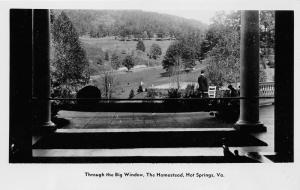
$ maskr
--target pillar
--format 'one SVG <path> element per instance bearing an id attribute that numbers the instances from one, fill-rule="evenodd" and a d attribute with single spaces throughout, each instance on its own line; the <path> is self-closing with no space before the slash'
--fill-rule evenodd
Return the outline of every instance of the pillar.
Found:
<path id="1" fill-rule="evenodd" d="M 10 26 L 9 30 L 10 41 L 9 50 L 10 55 L 9 78 L 9 148 L 9 163 L 32 163 L 32 137 L 31 133 L 32 119 L 31 111 L 32 106 L 31 102 L 32 96 L 32 84 L 31 82 L 32 78 L 31 74 L 32 58 L 32 9 L 10 9 Z"/>
<path id="2" fill-rule="evenodd" d="M 240 89 L 241 97 L 244 97 L 240 101 L 240 115 L 239 119 L 235 125 L 235 128 L 239 130 L 251 132 L 266 131 L 266 129 L 263 125 L 259 120 L 259 99 L 256 97 L 259 97 L 259 11 L 242 11 L 241 18 L 241 30 L 240 53 Z"/>
<path id="3" fill-rule="evenodd" d="M 55 124 L 51 120 L 51 104 L 49 99 L 50 95 L 50 17 L 49 10 L 45 9 L 34 9 L 33 12 L 33 96 L 37 98 L 37 102 L 38 127 L 42 127 L 45 129 L 51 129 L 55 127 Z"/>
<path id="4" fill-rule="evenodd" d="M 281 162 L 294 162 L 294 148 L 295 150 L 294 141 L 294 106 L 295 108 L 294 99 L 294 11 L 275 11 L 275 151 L 278 157 L 277 160 Z"/>

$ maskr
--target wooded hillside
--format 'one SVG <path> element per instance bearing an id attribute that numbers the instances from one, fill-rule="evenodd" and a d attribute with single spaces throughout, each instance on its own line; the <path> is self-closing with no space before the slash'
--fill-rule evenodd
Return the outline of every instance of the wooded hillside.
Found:
<path id="1" fill-rule="evenodd" d="M 207 28 L 207 26 L 199 21 L 184 18 L 170 15 L 151 12 L 147 12 L 138 10 L 63 10 L 70 19 L 80 36 L 89 35 L 87 36 L 94 37 L 117 36 L 121 37 L 146 38 L 151 38 L 156 37 L 160 38 L 177 37 L 183 33 L 198 30 L 203 30 Z M 55 10 L 58 14 L 62 10 Z"/>

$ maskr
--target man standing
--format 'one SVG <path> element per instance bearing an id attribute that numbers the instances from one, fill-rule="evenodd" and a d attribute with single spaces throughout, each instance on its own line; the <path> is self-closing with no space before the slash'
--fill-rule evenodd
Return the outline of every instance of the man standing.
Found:
<path id="1" fill-rule="evenodd" d="M 208 97 L 208 84 L 207 79 L 204 74 L 204 70 L 201 70 L 201 74 L 198 78 L 198 83 L 199 87 L 198 89 L 200 93 L 200 95 L 203 99 L 203 97 Z"/>

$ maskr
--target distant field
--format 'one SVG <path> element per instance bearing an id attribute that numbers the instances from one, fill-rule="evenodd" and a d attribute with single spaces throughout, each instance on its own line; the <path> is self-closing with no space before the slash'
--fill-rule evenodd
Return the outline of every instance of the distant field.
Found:
<path id="1" fill-rule="evenodd" d="M 133 50 L 136 50 L 136 47 L 137 41 L 122 41 L 116 40 L 112 37 L 100 38 L 87 38 L 81 37 L 80 40 L 82 43 L 86 51 L 88 59 L 94 60 L 93 59 L 99 54 L 100 48 L 104 51 L 110 51 L 117 50 L 121 51 L 124 50 L 129 53 Z M 162 58 L 165 53 L 167 49 L 172 42 L 171 40 L 162 41 L 150 40 L 143 40 L 144 44 L 146 48 L 147 53 L 150 49 L 151 45 L 154 43 L 158 44 L 161 47 L 162 51 Z"/>

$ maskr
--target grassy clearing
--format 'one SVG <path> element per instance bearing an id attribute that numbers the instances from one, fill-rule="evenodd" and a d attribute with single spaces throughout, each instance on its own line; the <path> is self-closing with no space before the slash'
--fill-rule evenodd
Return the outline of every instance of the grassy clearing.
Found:
<path id="1" fill-rule="evenodd" d="M 137 49 L 136 48 L 137 41 L 122 41 L 116 40 L 112 37 L 107 37 L 105 38 L 80 38 L 80 40 L 84 47 L 86 51 L 88 59 L 90 60 L 94 60 L 94 58 L 99 54 L 100 48 L 104 51 L 109 51 L 111 52 L 115 50 L 119 51 L 123 51 L 123 50 L 129 53 Z M 147 40 L 143 41 L 146 48 L 146 52 L 149 52 L 151 45 L 154 43 L 158 44 L 161 48 L 162 50 L 162 54 L 161 58 L 163 57 L 167 49 L 172 42 L 171 40 L 162 41 L 150 40 Z"/>
<path id="2" fill-rule="evenodd" d="M 174 81 L 174 77 L 169 77 L 165 75 L 165 70 L 160 67 L 155 67 L 151 68 L 148 68 L 143 70 L 130 72 L 119 72 L 114 74 L 115 83 L 114 87 L 115 91 L 113 95 L 114 98 L 128 98 L 131 89 L 134 89 L 135 94 L 141 81 L 143 81 L 144 85 L 143 84 L 144 88 L 148 88 L 154 85 L 154 86 L 172 82 Z M 198 77 L 200 74 L 200 69 L 205 67 L 207 65 L 198 63 L 196 67 L 196 70 L 188 73 L 184 73 L 180 74 L 180 78 L 182 82 L 196 82 Z M 99 79 L 95 79 L 92 83 L 101 89 L 103 85 L 103 83 L 101 77 L 97 78 Z"/>
<path id="3" fill-rule="evenodd" d="M 134 89 L 135 93 L 142 80 L 144 84 L 144 88 L 147 88 L 153 85 L 158 85 L 170 82 L 172 81 L 172 77 L 164 76 L 165 71 L 159 66 L 151 67 L 143 70 L 139 70 L 131 72 L 114 72 L 114 78 L 115 84 L 113 85 L 114 91 L 113 97 L 118 98 L 128 98 L 131 89 Z M 107 37 L 105 38 L 80 38 L 81 42 L 86 50 L 87 56 L 89 60 L 94 60 L 99 54 L 101 50 L 110 52 L 117 51 L 130 53 L 136 50 L 137 41 L 122 41 L 116 40 L 112 37 Z M 146 48 L 146 52 L 149 52 L 151 45 L 155 43 L 161 47 L 162 51 L 162 56 L 156 61 L 160 66 L 160 64 L 167 49 L 172 42 L 171 40 L 164 41 L 148 40 L 143 41 Z M 199 70 L 193 72 L 180 74 L 181 81 L 197 81 L 197 77 L 199 76 Z M 99 77 L 91 82 L 99 88 L 102 89 L 103 83 L 100 74 Z M 95 67 L 93 73 L 97 73 L 97 70 L 102 69 L 97 65 L 91 65 Z M 199 63 L 200 67 L 203 66 Z"/>

